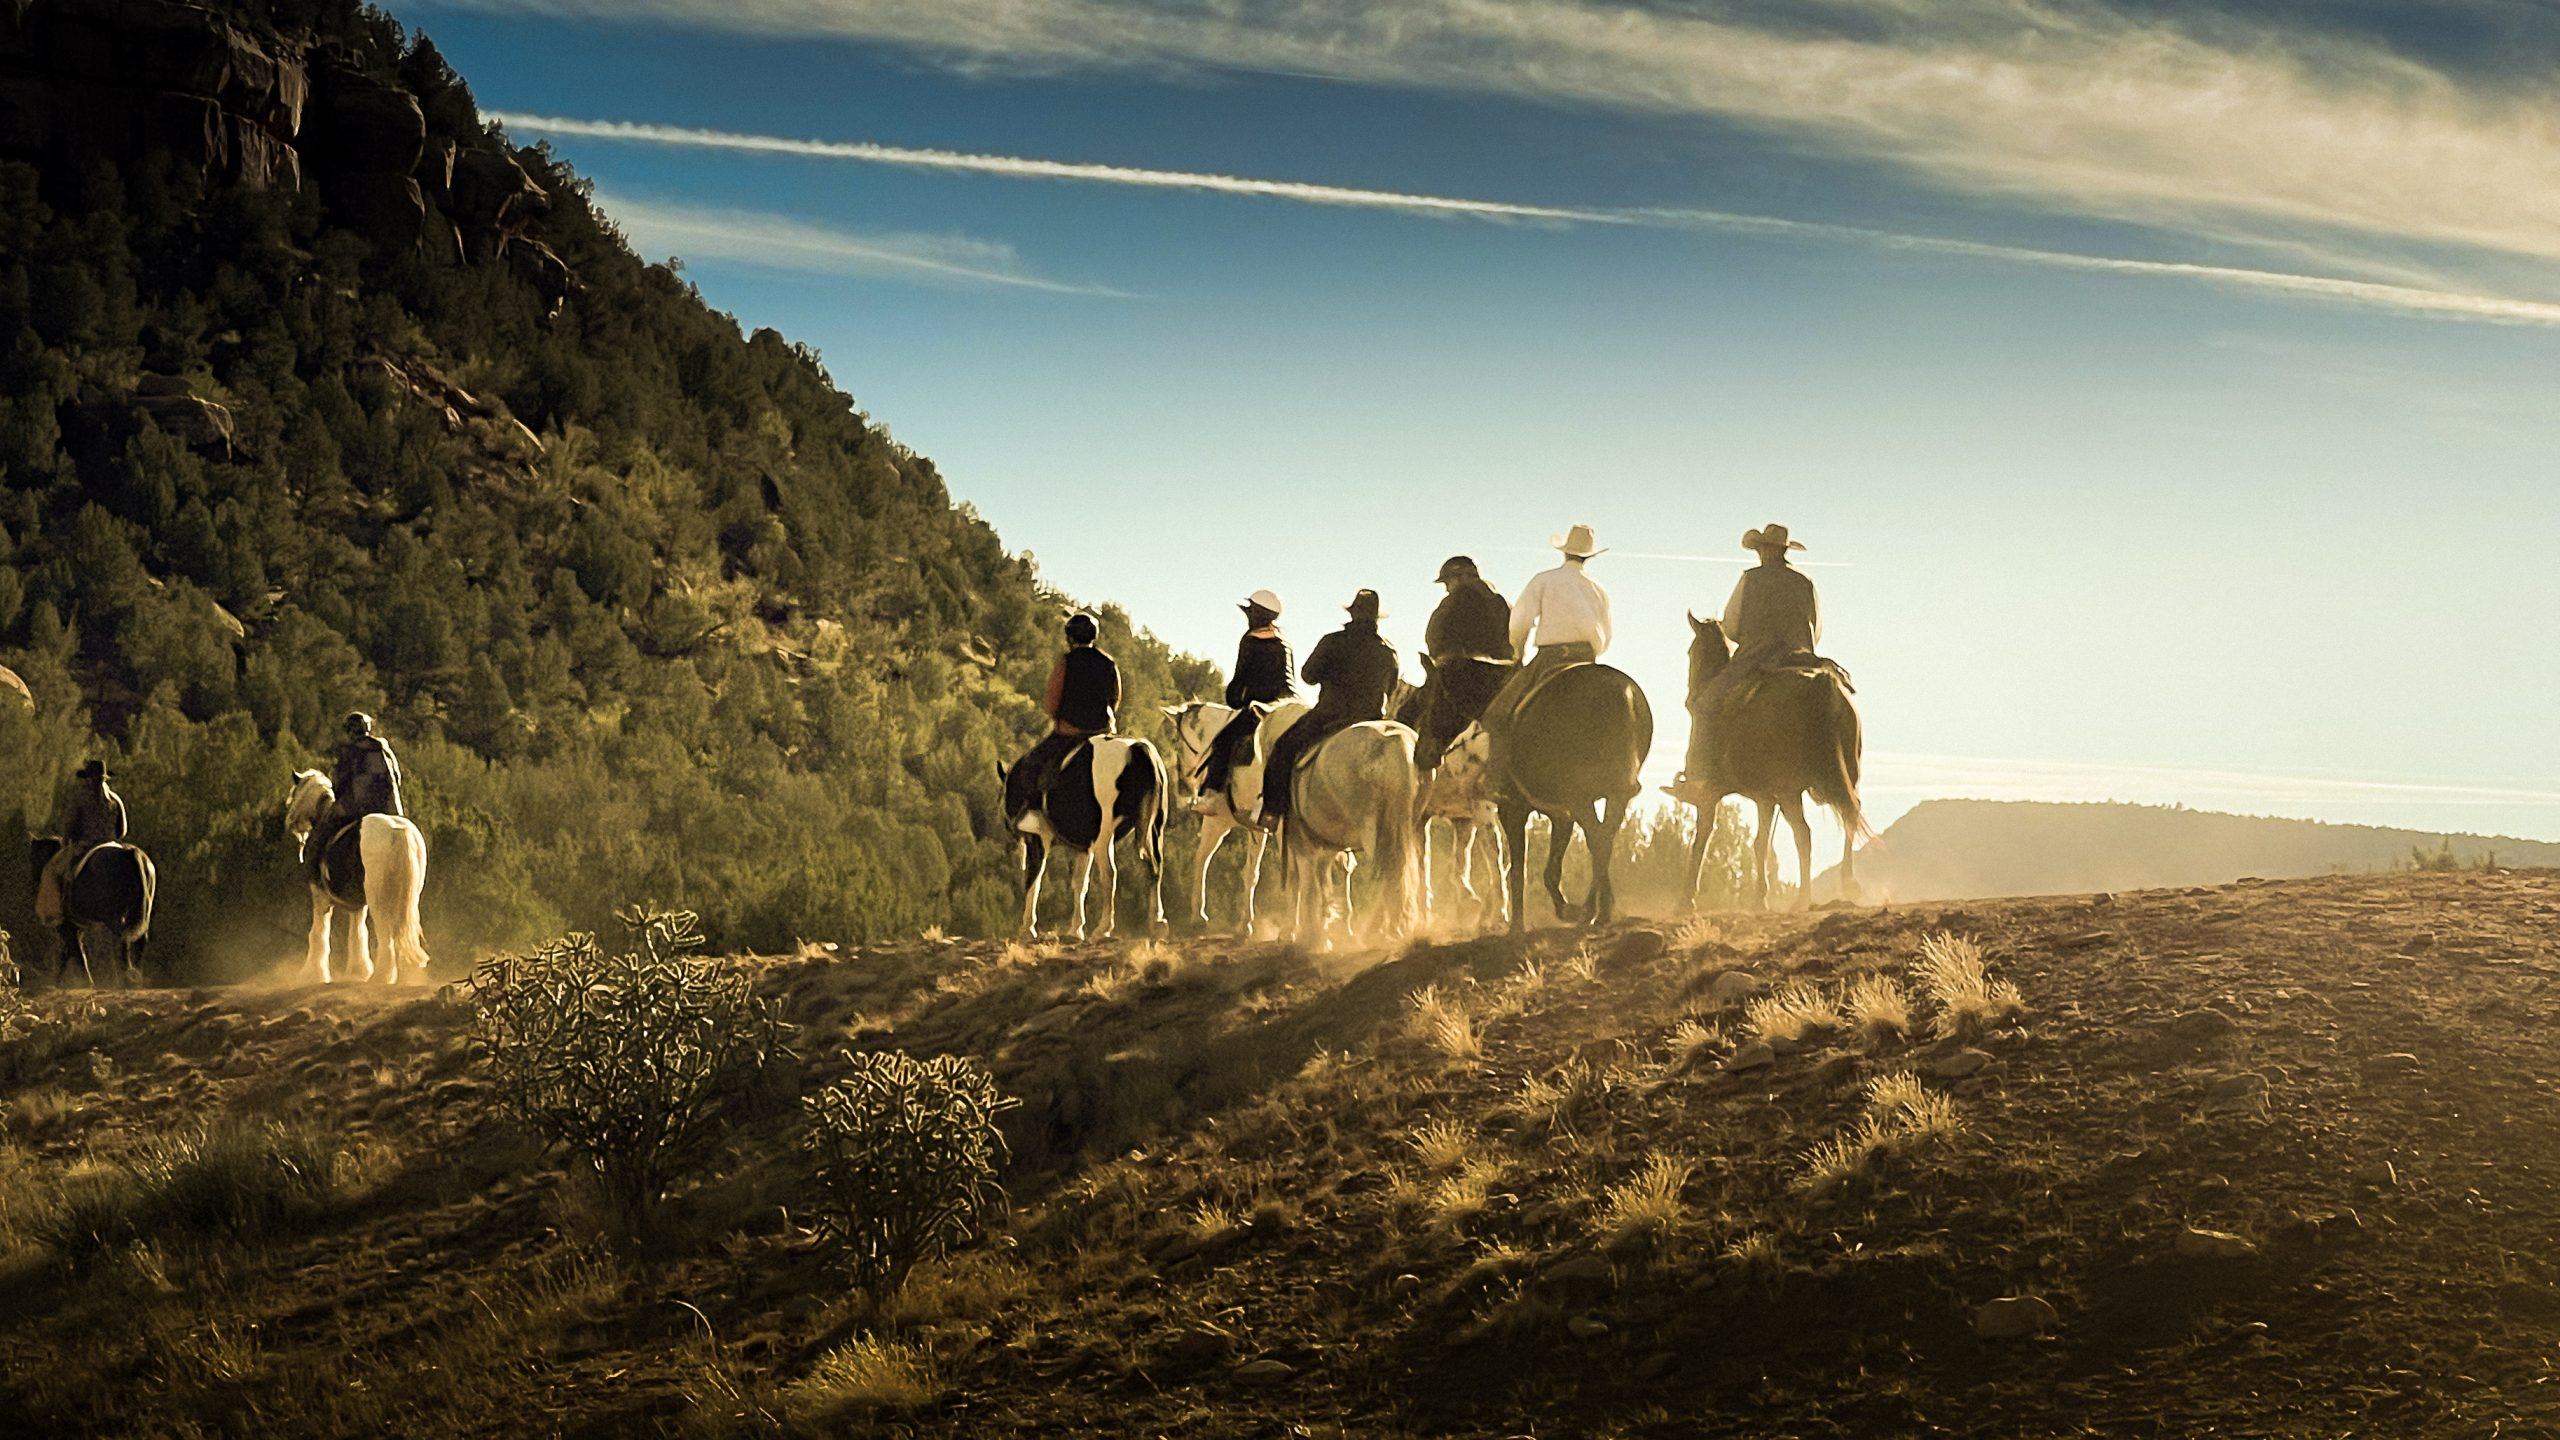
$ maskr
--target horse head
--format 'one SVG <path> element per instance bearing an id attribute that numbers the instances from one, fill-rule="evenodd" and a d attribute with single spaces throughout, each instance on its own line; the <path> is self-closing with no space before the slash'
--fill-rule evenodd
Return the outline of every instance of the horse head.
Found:
<path id="1" fill-rule="evenodd" d="M 1731 658 L 1731 647 L 1718 621 L 1701 619 L 1692 612 L 1687 617 L 1693 636 L 1689 652 L 1689 690 L 1692 695 L 1724 668 Z"/>
<path id="2" fill-rule="evenodd" d="M 288 793 L 284 819 L 287 833 L 297 840 L 306 839 L 321 814 L 334 799 L 334 790 L 328 777 L 316 770 L 302 770 L 295 773 Z"/>

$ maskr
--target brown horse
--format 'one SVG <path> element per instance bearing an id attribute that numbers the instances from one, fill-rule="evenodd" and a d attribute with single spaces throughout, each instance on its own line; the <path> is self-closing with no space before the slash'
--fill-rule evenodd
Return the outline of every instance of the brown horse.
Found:
<path id="1" fill-rule="evenodd" d="M 1872 837 L 1859 798 L 1862 733 L 1858 714 L 1836 672 L 1815 668 L 1780 668 L 1762 677 L 1732 721 L 1732 733 L 1714 738 L 1722 759 L 1717 774 L 1683 776 L 1683 785 L 1665 788 L 1700 811 L 1688 884 L 1688 902 L 1693 905 L 1723 798 L 1732 794 L 1754 801 L 1759 811 L 1748 892 L 1755 909 L 1766 904 L 1774 858 L 1773 810 L 1784 815 L 1792 831 L 1799 862 L 1801 903 L 1810 904 L 1811 871 L 1810 830 L 1804 807 L 1806 794 L 1833 811 L 1845 831 L 1840 872 L 1843 899 L 1857 899 L 1852 856 L 1859 840 Z M 1692 727 L 1708 723 L 1696 711 L 1697 696 L 1729 664 L 1732 652 L 1719 624 L 1692 616 L 1689 683 Z M 1693 764 L 1704 747 L 1692 743 Z"/>
<path id="2" fill-rule="evenodd" d="M 1605 924 L 1614 917 L 1613 852 L 1629 804 L 1641 789 L 1638 774 L 1651 746 L 1654 720 L 1646 697 L 1629 676 L 1605 664 L 1583 664 L 1560 671 L 1520 707 L 1488 770 L 1504 842 L 1503 866 L 1512 934 L 1525 928 L 1526 825 L 1531 813 L 1548 816 L 1551 832 L 1543 881 L 1558 918 L 1568 925 Z M 1590 851 L 1592 887 L 1585 902 L 1570 902 L 1561 890 L 1565 855 L 1577 828 Z"/>

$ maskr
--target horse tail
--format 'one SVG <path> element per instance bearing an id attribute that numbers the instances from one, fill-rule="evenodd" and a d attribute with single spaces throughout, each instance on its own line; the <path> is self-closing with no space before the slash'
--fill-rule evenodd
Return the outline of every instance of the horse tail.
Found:
<path id="1" fill-rule="evenodd" d="M 120 917 L 119 930 L 124 943 L 131 944 L 147 939 L 156 896 L 156 871 L 147 854 L 138 849 L 131 849 L 132 886 L 125 915 Z"/>
<path id="2" fill-rule="evenodd" d="M 1864 815 L 1860 791 L 1862 755 L 1862 722 L 1854 704 L 1834 680 L 1828 687 L 1829 724 L 1823 727 L 1831 742 L 1830 753 L 1822 759 L 1821 783 L 1815 798 L 1832 807 L 1854 842 L 1874 840 L 1876 833 Z"/>
<path id="3" fill-rule="evenodd" d="M 387 938 L 396 968 L 424 970 L 430 962 L 423 945 L 420 906 L 425 870 L 424 837 L 415 825 L 396 817 L 368 816 L 364 827 L 390 843 L 365 849 L 382 852 L 365 854 L 367 910 L 391 930 Z"/>
<path id="4" fill-rule="evenodd" d="M 1389 922 L 1393 933 L 1410 937 L 1422 926 L 1425 852 L 1420 777 L 1414 764 L 1411 737 L 1393 736 L 1391 754 L 1398 754 L 1403 762 L 1387 785 L 1378 822 L 1377 854 L 1388 890 Z"/>
<path id="5" fill-rule="evenodd" d="M 1152 792 L 1141 811 L 1138 839 L 1140 857 L 1158 868 L 1163 864 L 1163 838 L 1172 805 L 1173 777 L 1171 769 L 1150 742 L 1139 740 L 1134 746 L 1145 759 L 1147 776 Z"/>

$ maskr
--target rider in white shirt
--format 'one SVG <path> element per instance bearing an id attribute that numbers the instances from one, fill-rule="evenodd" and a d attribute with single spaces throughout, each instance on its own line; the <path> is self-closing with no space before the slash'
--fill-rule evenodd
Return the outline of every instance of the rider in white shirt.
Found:
<path id="1" fill-rule="evenodd" d="M 1511 608 L 1510 635 L 1515 657 L 1527 659 L 1489 706 L 1481 721 L 1498 750 L 1522 700 L 1551 672 L 1566 665 L 1592 662 L 1607 650 L 1611 637 L 1611 610 L 1607 593 L 1584 572 L 1587 560 L 1600 553 L 1591 526 L 1579 524 L 1551 542 L 1566 557 L 1558 566 L 1534 576 L 1523 588 Z"/>

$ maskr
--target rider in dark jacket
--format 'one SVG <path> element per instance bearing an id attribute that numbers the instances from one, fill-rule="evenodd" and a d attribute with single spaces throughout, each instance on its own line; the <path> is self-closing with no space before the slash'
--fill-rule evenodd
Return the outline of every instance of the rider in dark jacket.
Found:
<path id="1" fill-rule="evenodd" d="M 62 912 L 63 886 L 84 858 L 98 846 L 123 840 L 128 832 L 128 820 L 123 800 L 108 786 L 108 773 L 102 761 L 92 758 L 78 768 L 73 785 L 63 794 L 57 824 L 61 844 L 38 877 L 37 913 L 49 923 L 58 920 Z"/>
<path id="2" fill-rule="evenodd" d="M 387 740 L 375 733 L 373 717 L 363 712 L 352 712 L 344 719 L 344 739 L 337 750 L 332 777 L 333 801 L 315 823 L 307 839 L 305 857 L 315 883 L 319 880 L 323 856 L 342 831 L 373 813 L 405 817 L 401 768 Z"/>
<path id="3" fill-rule="evenodd" d="M 1122 691 L 1115 660 L 1095 645 L 1099 625 L 1090 615 L 1078 614 L 1068 619 L 1064 631 L 1070 646 L 1050 674 L 1043 703 L 1053 728 L 1006 776 L 1005 813 L 1009 818 L 1021 816 L 1043 795 L 1055 769 L 1084 738 L 1111 732 Z"/>
<path id="4" fill-rule="evenodd" d="M 1287 817 L 1293 805 L 1295 764 L 1319 742 L 1353 724 L 1383 718 L 1400 669 L 1397 651 L 1377 632 L 1381 605 L 1375 591 L 1362 589 L 1347 608 L 1350 618 L 1341 629 L 1320 639 L 1301 668 L 1301 677 L 1319 687 L 1318 699 L 1308 713 L 1273 741 L 1266 764 L 1260 818 L 1266 822 Z"/>
<path id="5" fill-rule="evenodd" d="M 1482 579 L 1474 560 L 1461 554 L 1445 561 L 1436 580 L 1448 591 L 1426 625 L 1425 648 L 1431 660 L 1430 675 L 1411 716 L 1398 715 L 1418 731 L 1417 764 L 1426 771 L 1434 767 L 1454 736 L 1481 715 L 1511 673 L 1510 603 Z"/>
<path id="6" fill-rule="evenodd" d="M 1296 692 L 1291 649 L 1275 624 L 1281 612 L 1281 599 L 1271 590 L 1258 590 L 1239 606 L 1245 612 L 1247 629 L 1240 642 L 1236 661 L 1224 694 L 1224 703 L 1238 711 L 1211 742 L 1202 769 L 1201 807 L 1207 807 L 1225 790 L 1238 751 L 1260 719 L 1251 708 L 1254 704 L 1275 702 L 1293 697 Z"/>

